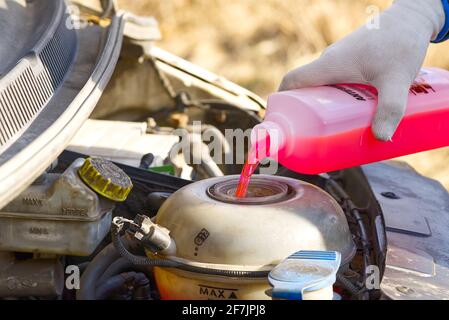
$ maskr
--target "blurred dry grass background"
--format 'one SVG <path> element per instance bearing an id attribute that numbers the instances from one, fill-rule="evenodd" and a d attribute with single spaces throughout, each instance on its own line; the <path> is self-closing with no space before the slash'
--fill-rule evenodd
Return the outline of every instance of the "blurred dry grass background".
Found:
<path id="1" fill-rule="evenodd" d="M 284 74 L 293 68 L 308 62 L 317 57 L 324 48 L 347 34 L 367 21 L 375 8 L 384 9 L 390 4 L 392 0 L 208 0 L 118 0 L 120 7 L 142 15 L 152 15 L 158 19 L 163 37 L 159 46 L 190 61 L 225 77 L 265 97 L 271 92 L 275 91 Z M 436 178 L 449 188 L 449 148 L 409 156 L 404 158 L 423 174 Z M 425 64 L 449 69 L 449 42 L 431 46 Z"/>

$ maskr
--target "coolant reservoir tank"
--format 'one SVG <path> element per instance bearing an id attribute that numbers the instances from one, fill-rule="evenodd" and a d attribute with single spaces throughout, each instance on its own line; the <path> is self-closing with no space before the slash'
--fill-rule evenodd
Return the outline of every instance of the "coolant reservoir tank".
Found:
<path id="1" fill-rule="evenodd" d="M 343 265 L 350 262 L 355 252 L 355 248 L 344 212 L 332 197 L 314 185 L 290 178 L 260 175 L 252 178 L 246 199 L 234 197 L 238 181 L 238 176 L 219 177 L 196 182 L 181 189 L 171 196 L 160 209 L 156 218 L 156 223 L 169 229 L 178 249 L 175 258 L 183 262 L 209 268 L 237 270 L 270 270 L 277 264 L 293 253 L 302 250 L 332 250 L 340 252 Z M 239 279 L 213 276 L 169 269 L 157 269 L 155 273 L 156 279 L 162 298 L 171 299 L 267 299 L 266 290 L 270 288 L 266 278 L 252 279 Z"/>

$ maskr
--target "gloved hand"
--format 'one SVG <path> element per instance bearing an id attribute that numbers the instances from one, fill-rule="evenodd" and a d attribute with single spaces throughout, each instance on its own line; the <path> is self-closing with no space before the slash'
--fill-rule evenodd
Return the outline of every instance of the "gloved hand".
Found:
<path id="1" fill-rule="evenodd" d="M 341 40 L 330 46 L 324 51 L 320 58 L 309 64 L 289 72 L 284 78 L 280 87 L 280 91 L 319 85 L 343 83 L 353 83 L 370 84 L 377 88 L 379 95 L 379 101 L 372 127 L 373 133 L 378 139 L 386 141 L 391 139 L 405 111 L 409 89 L 419 72 L 426 54 L 430 41 L 435 39 L 443 27 L 445 20 L 445 15 L 441 0 L 396 0 L 391 7 L 379 15 L 379 29 L 365 25 Z"/>

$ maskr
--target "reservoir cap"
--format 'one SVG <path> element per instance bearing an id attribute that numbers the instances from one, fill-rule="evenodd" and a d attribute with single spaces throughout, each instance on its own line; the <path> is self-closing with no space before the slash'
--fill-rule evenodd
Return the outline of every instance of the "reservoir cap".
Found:
<path id="1" fill-rule="evenodd" d="M 336 275 L 341 263 L 341 256 L 339 252 L 335 251 L 309 251 L 303 250 L 295 253 L 283 261 L 272 270 L 268 276 L 269 284 L 273 287 L 272 294 L 273 298 L 292 300 L 303 300 L 304 293 L 321 290 L 327 287 L 331 288 L 336 280 Z"/>
<path id="2" fill-rule="evenodd" d="M 89 187 L 102 196 L 114 201 L 121 202 L 125 201 L 133 186 L 132 182 L 128 175 L 121 169 L 111 162 L 101 158 L 87 158 L 82 166 L 77 170 L 80 177 Z"/>

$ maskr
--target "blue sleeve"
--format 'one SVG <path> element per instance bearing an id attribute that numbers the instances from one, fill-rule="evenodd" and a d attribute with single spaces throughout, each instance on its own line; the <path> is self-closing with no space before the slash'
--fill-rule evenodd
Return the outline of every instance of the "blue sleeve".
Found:
<path id="1" fill-rule="evenodd" d="M 444 9 L 445 15 L 445 21 L 444 25 L 442 29 L 435 39 L 436 40 L 430 41 L 433 43 L 439 43 L 445 41 L 449 39 L 449 0 L 442 0 L 442 4 Z"/>

